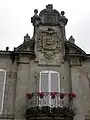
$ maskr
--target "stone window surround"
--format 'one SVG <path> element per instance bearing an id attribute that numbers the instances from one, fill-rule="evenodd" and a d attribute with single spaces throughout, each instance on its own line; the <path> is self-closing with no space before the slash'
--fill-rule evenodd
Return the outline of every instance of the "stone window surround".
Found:
<path id="1" fill-rule="evenodd" d="M 45 71 L 41 71 L 40 73 L 39 86 L 39 92 L 43 92 L 41 90 L 41 74 L 44 73 L 48 73 L 49 86 L 48 91 L 48 92 L 52 92 L 51 89 L 51 74 L 53 73 L 57 73 L 58 75 L 58 91 L 54 91 L 56 92 L 60 92 L 60 73 L 56 71 L 48 70 L 43 70 Z"/>
<path id="2" fill-rule="evenodd" d="M 0 93 L 0 96 L 2 93 L 2 97 L 0 98 L 2 98 L 1 103 L 0 109 L 1 107 L 0 112 L 1 115 L 3 111 L 3 109 L 4 97 L 5 90 L 6 78 L 6 70 L 2 69 L 0 69 L 1 72 L 4 72 L 4 77 L 3 84 L 4 82 L 3 86 L 2 90 L 3 89 L 2 91 L 4 92 Z"/>

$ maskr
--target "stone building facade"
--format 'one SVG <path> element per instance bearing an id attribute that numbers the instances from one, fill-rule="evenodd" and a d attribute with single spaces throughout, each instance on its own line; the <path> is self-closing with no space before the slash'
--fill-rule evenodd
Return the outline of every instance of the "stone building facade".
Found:
<path id="1" fill-rule="evenodd" d="M 33 24 L 34 30 L 32 39 L 28 34 L 24 37 L 24 42 L 12 51 L 9 51 L 8 46 L 5 51 L 0 51 L 0 119 L 3 120 L 23 119 L 27 120 L 34 119 L 45 119 L 43 120 L 50 119 L 78 119 L 76 120 L 85 119 L 90 119 L 89 115 L 90 109 L 89 110 L 90 102 L 90 54 L 87 54 L 80 48 L 75 44 L 75 39 L 71 36 L 68 41 L 66 38 L 65 27 L 67 25 L 68 19 L 64 15 L 64 11 L 58 12 L 57 10 L 53 9 L 53 5 L 49 4 L 39 14 L 37 9 L 34 10 L 34 15 L 31 19 L 31 23 Z"/>

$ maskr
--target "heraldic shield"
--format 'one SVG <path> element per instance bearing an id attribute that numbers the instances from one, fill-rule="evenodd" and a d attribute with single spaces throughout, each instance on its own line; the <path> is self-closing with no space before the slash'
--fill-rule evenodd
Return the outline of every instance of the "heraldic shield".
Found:
<path id="1" fill-rule="evenodd" d="M 38 51 L 41 51 L 44 55 L 44 57 L 50 60 L 54 58 L 55 56 L 55 54 L 59 53 L 59 52 L 61 49 L 61 43 L 60 36 L 57 30 L 51 29 L 53 28 L 48 28 L 48 30 L 43 30 L 41 29 L 39 33 L 38 44 Z"/>

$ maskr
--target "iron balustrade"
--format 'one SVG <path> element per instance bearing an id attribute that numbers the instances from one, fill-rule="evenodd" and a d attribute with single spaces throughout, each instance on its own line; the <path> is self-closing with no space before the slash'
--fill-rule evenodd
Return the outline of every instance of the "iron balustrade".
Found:
<path id="1" fill-rule="evenodd" d="M 26 94 L 28 105 L 27 112 L 28 110 L 27 114 L 37 114 L 42 113 L 55 114 L 53 113 L 58 114 L 64 114 L 64 115 L 68 113 L 69 114 L 72 116 L 75 114 L 75 101 L 76 95 L 73 93 L 66 93 L 50 92 L 43 92 L 41 93 L 28 93 Z"/>

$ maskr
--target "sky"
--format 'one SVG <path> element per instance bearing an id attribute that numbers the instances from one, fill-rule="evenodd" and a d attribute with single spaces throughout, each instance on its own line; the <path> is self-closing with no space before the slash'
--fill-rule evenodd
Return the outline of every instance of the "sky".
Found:
<path id="1" fill-rule="evenodd" d="M 90 53 L 90 32 L 90 0 L 0 0 L 0 50 L 5 50 L 7 46 L 8 46 L 10 50 L 13 50 L 13 48 L 18 46 L 23 43 L 24 37 L 27 33 L 29 34 L 32 39 L 33 31 L 33 27 L 31 23 L 31 18 L 34 14 L 34 9 L 38 9 L 39 12 L 46 7 L 47 4 L 53 4 L 53 8 L 59 11 L 60 13 L 63 9 L 65 11 L 65 15 L 67 19 L 68 17 L 68 22 L 66 26 L 66 37 L 68 40 L 71 35 L 75 38 L 75 44 L 82 48 L 86 53 Z"/>

